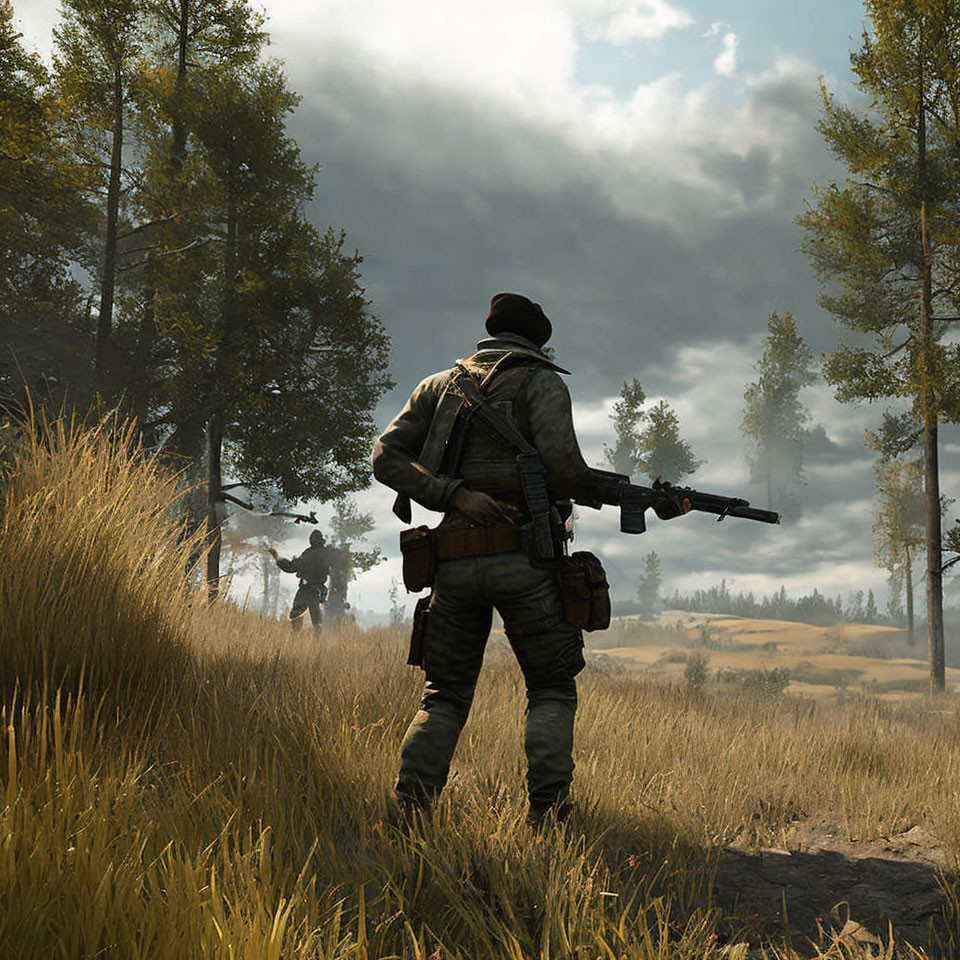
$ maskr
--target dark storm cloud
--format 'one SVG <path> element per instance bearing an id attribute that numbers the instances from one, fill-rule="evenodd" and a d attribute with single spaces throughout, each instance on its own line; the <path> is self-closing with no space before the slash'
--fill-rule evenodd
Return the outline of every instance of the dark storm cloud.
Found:
<path id="1" fill-rule="evenodd" d="M 642 164 L 623 151 L 573 144 L 565 134 L 413 84 L 386 89 L 381 78 L 348 63 L 323 69 L 300 87 L 304 98 L 292 126 L 305 155 L 323 163 L 313 213 L 318 222 L 342 224 L 365 256 L 364 275 L 368 291 L 394 340 L 393 369 L 401 394 L 424 373 L 471 349 L 492 292 L 519 289 L 538 299 L 555 321 L 557 353 L 576 371 L 575 395 L 584 400 L 615 394 L 620 380 L 667 361 L 678 345 L 711 337 L 746 343 L 762 331 L 769 311 L 786 306 L 806 315 L 805 333 L 817 349 L 832 339 L 826 320 L 810 307 L 816 290 L 797 248 L 800 239 L 791 221 L 809 184 L 812 154 L 826 166 L 814 129 L 815 100 L 806 88 L 787 97 L 792 85 L 811 84 L 811 78 L 774 79 L 752 91 L 741 119 L 759 124 L 780 103 L 784 112 L 775 134 L 792 140 L 789 149 L 752 144 L 738 154 L 730 144 L 697 147 L 689 158 L 707 187 L 690 188 L 675 180 L 667 158 L 658 170 L 656 150 L 646 144 Z M 797 140 L 800 115 L 807 131 Z"/>

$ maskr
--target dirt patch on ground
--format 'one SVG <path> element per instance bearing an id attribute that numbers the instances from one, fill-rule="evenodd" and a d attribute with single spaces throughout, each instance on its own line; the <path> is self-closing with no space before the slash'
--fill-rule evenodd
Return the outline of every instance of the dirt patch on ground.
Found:
<path id="1" fill-rule="evenodd" d="M 859 956 L 879 955 L 880 943 L 888 941 L 891 924 L 897 942 L 923 948 L 932 956 L 950 955 L 942 947 L 950 942 L 943 915 L 948 902 L 938 879 L 952 867 L 947 854 L 938 846 L 920 825 L 903 834 L 870 842 L 854 842 L 798 825 L 786 848 L 745 849 L 736 843 L 726 847 L 721 856 L 714 889 L 714 902 L 735 927 L 740 923 L 752 942 L 788 940 L 804 956 L 816 956 L 815 943 L 822 950 L 839 936 Z"/>

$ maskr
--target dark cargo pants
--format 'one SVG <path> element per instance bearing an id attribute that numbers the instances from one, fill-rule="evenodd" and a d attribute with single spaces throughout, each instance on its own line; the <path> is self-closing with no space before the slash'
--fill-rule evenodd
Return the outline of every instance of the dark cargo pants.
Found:
<path id="1" fill-rule="evenodd" d="M 296 594 L 289 614 L 289 618 L 295 630 L 299 630 L 302 624 L 302 619 L 305 613 L 309 610 L 312 623 L 315 631 L 320 631 L 322 626 L 322 614 L 321 605 L 326 596 L 326 587 L 322 584 L 301 582 Z"/>
<path id="2" fill-rule="evenodd" d="M 492 609 L 497 608 L 525 679 L 527 698 L 525 741 L 531 811 L 542 810 L 565 800 L 573 774 L 572 744 L 577 695 L 574 677 L 584 667 L 581 632 L 562 621 L 560 592 L 553 572 L 534 568 L 524 553 L 514 552 L 445 560 L 438 563 L 424 641 L 425 690 L 420 709 L 408 729 L 402 748 L 397 794 L 402 801 L 429 802 L 446 784 L 452 756 L 470 709 L 492 620 Z"/>

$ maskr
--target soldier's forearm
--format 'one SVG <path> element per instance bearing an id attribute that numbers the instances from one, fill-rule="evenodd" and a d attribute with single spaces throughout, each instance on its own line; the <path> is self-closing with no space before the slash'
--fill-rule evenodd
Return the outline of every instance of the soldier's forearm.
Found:
<path id="1" fill-rule="evenodd" d="M 445 510 L 450 497 L 462 481 L 455 478 L 434 475 L 422 469 L 411 460 L 409 453 L 391 449 L 382 443 L 378 443 L 373 460 L 374 475 L 378 481 L 399 492 L 407 494 L 410 498 L 428 509 L 441 511 Z"/>

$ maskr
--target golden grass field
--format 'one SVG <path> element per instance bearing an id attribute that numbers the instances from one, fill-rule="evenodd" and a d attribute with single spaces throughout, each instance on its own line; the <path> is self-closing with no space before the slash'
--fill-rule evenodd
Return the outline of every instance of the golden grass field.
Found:
<path id="1" fill-rule="evenodd" d="M 210 608 L 183 584 L 190 544 L 180 540 L 175 521 L 176 480 L 140 456 L 123 435 L 62 425 L 36 428 L 7 446 L 0 536 L 0 958 L 254 958 L 296 960 L 541 960 L 953 956 L 960 932 L 954 869 L 960 848 L 960 717 L 954 697 L 894 703 L 858 694 L 824 710 L 811 698 L 756 696 L 727 683 L 690 688 L 665 669 L 658 680 L 609 669 L 630 643 L 613 646 L 581 675 L 574 813 L 564 827 L 533 835 L 523 823 L 522 682 L 501 637 L 493 636 L 473 715 L 461 739 L 451 784 L 434 816 L 416 830 L 398 829 L 391 806 L 391 787 L 402 734 L 416 707 L 420 675 L 403 664 L 404 636 L 393 630 L 330 629 L 318 639 L 220 603 Z M 936 901 L 909 926 L 913 948 L 879 916 L 864 916 L 865 848 L 875 852 L 891 908 L 932 885 Z M 789 870 L 807 871 L 805 884 L 778 880 Z M 831 917 L 836 883 L 851 887 Z M 807 900 L 788 902 L 787 887 Z M 823 917 L 819 932 L 806 915 Z"/>
<path id="2" fill-rule="evenodd" d="M 865 693 L 886 700 L 925 699 L 930 677 L 926 654 L 926 637 L 918 633 L 915 647 L 907 646 L 905 629 L 867 624 L 841 623 L 826 627 L 794 622 L 674 613 L 663 613 L 655 624 L 619 622 L 608 635 L 599 635 L 590 644 L 599 653 L 607 654 L 628 670 L 648 679 L 682 681 L 688 653 L 699 650 L 706 658 L 711 671 L 786 668 L 790 670 L 789 694 L 820 699 Z M 947 668 L 947 689 L 960 689 L 960 669 Z"/>

